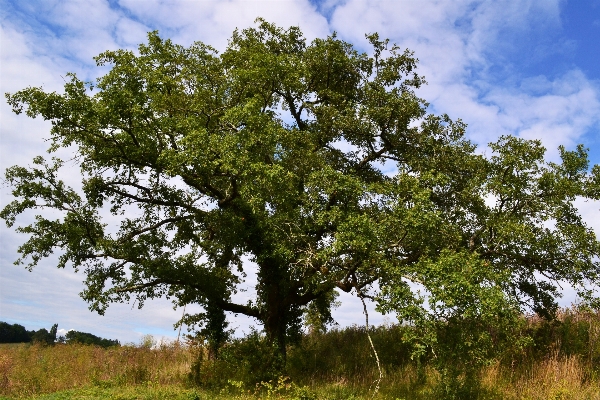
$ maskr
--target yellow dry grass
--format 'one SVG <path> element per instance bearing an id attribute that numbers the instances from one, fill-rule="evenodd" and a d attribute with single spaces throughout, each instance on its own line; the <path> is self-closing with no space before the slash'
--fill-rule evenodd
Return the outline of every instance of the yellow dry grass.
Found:
<path id="1" fill-rule="evenodd" d="M 94 346 L 76 344 L 49 346 L 22 344 L 0 346 L 0 394 L 7 396 L 29 396 L 40 393 L 50 393 L 67 389 L 92 385 L 124 385 L 151 382 L 158 384 L 179 384 L 185 381 L 191 365 L 193 354 L 187 348 L 176 346 L 162 346 L 156 349 L 130 346 L 113 347 L 106 349 Z"/>

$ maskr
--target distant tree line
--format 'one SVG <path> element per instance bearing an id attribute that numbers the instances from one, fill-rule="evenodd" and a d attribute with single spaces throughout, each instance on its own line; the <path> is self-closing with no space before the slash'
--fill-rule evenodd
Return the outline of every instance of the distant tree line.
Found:
<path id="1" fill-rule="evenodd" d="M 73 330 L 67 332 L 66 337 L 66 343 L 77 343 L 95 345 L 106 348 L 112 346 L 119 346 L 120 342 L 117 340 L 107 339 L 96 336 L 90 333 L 81 332 Z"/>
<path id="2" fill-rule="evenodd" d="M 67 332 L 66 336 L 57 337 L 58 324 L 54 324 L 49 331 L 44 328 L 37 331 L 33 330 L 29 331 L 23 326 L 19 324 L 11 324 L 0 321 L 0 343 L 41 343 L 51 345 L 57 343 L 77 343 L 95 345 L 102 347 L 119 346 L 120 342 L 116 340 L 107 339 L 96 336 L 90 333 L 81 332 L 73 330 Z"/>
<path id="3" fill-rule="evenodd" d="M 50 330 L 43 328 L 37 331 L 33 330 L 27 331 L 24 326 L 17 324 L 11 325 L 5 322 L 0 322 L 0 343 L 16 343 L 39 342 L 49 344 L 53 344 L 57 338 L 57 331 L 58 325 L 54 324 Z"/>

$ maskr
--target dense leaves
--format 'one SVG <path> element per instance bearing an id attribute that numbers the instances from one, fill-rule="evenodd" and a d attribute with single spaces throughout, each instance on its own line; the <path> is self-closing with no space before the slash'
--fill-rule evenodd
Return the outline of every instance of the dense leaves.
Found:
<path id="1" fill-rule="evenodd" d="M 307 43 L 298 28 L 281 29 L 261 20 L 258 27 L 235 32 L 222 55 L 201 42 L 185 48 L 152 33 L 136 53 L 124 50 L 106 52 L 95 58 L 99 66 L 110 66 L 110 72 L 89 84 L 71 74 L 62 94 L 31 87 L 6 96 L 15 112 L 52 121 L 51 150 L 70 148 L 76 155 L 67 167 L 79 166 L 84 177 L 82 191 L 74 190 L 60 179 L 63 160 L 36 158 L 30 168 L 14 166 L 5 172 L 15 198 L 0 214 L 11 227 L 19 214 L 29 209 L 41 210 L 34 223 L 16 228 L 30 237 L 18 250 L 29 268 L 59 249 L 59 268 L 69 264 L 87 275 L 83 298 L 101 314 L 111 302 L 136 300 L 141 308 L 146 298 L 168 296 L 178 305 L 201 304 L 207 312 L 183 317 L 183 322 L 202 326 L 207 336 L 218 343 L 226 338 L 224 312 L 256 317 L 281 353 L 300 328 L 303 314 L 317 328 L 329 320 L 336 289 L 375 299 L 382 311 L 396 311 L 401 320 L 425 329 L 414 345 L 423 352 L 435 344 L 442 324 L 473 328 L 513 319 L 524 307 L 550 317 L 554 311 L 560 282 L 570 282 L 591 303 L 599 280 L 599 242 L 572 204 L 576 198 L 600 198 L 600 168 L 589 169 L 585 148 L 561 149 L 562 163 L 546 163 L 540 142 L 504 136 L 490 146 L 494 153 L 489 159 L 475 152 L 475 146 L 464 139 L 465 123 L 427 113 L 427 103 L 413 92 L 425 82 L 415 71 L 417 59 L 373 34 L 367 37 L 374 49 L 371 57 L 333 36 Z M 468 331 L 464 348 L 448 352 L 485 359 L 489 339 L 479 331 Z M 232 298 L 251 271 L 246 256 L 257 268 L 256 299 L 238 304 Z M 47 208 L 62 212 L 60 219 L 50 219 Z M 414 287 L 424 288 L 425 300 Z"/>
<path id="2" fill-rule="evenodd" d="M 34 332 L 27 331 L 23 325 L 17 324 L 9 324 L 5 322 L 0 322 L 0 343 L 26 343 L 31 341 L 31 337 Z"/>

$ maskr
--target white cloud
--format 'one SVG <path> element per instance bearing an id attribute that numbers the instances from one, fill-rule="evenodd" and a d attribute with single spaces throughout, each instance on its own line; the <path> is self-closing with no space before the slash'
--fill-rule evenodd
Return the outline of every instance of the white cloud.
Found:
<path id="1" fill-rule="evenodd" d="M 242 29 L 252 26 L 256 18 L 260 17 L 285 28 L 298 25 L 302 27 L 305 36 L 310 39 L 328 34 L 328 28 L 326 19 L 316 11 L 315 7 L 307 0 L 290 0 L 278 1 L 260 0 L 248 1 L 240 0 L 218 1 L 165 1 L 153 0 L 149 1 L 123 0 L 119 3 L 143 22 L 149 26 L 159 28 L 177 43 L 187 44 L 200 40 L 220 50 L 224 49 L 234 29 Z"/>
<path id="2" fill-rule="evenodd" d="M 534 30 L 556 29 L 560 27 L 560 1 L 537 2 L 529 0 L 501 1 L 497 2 L 459 1 L 454 2 L 380 1 L 375 5 L 355 0 L 351 0 L 335 9 L 331 21 L 332 29 L 338 30 L 344 39 L 365 45 L 364 33 L 376 31 L 399 45 L 413 50 L 420 61 L 419 72 L 425 75 L 428 85 L 419 90 L 418 94 L 432 103 L 431 110 L 437 113 L 447 113 L 453 118 L 460 118 L 469 124 L 468 136 L 482 146 L 502 135 L 515 134 L 530 139 L 541 139 L 548 148 L 550 158 L 555 159 L 557 155 L 556 149 L 559 144 L 573 146 L 581 136 L 600 121 L 600 90 L 576 68 L 553 79 L 543 76 L 533 78 L 517 76 L 500 80 L 489 71 L 498 67 L 493 63 L 504 59 L 498 55 L 511 51 L 505 49 L 516 45 L 514 41 Z"/>
<path id="3" fill-rule="evenodd" d="M 20 31 L 15 27 L 11 26 L 0 26 L 1 49 L 0 58 L 0 71 L 2 78 L 0 81 L 0 89 L 3 93 L 15 91 L 30 86 L 43 86 L 48 90 L 57 90 L 63 82 L 59 75 L 65 72 L 56 73 L 61 67 L 64 68 L 64 63 L 57 64 L 56 59 L 47 54 L 41 54 L 36 51 L 35 38 L 27 34 Z"/>
<path id="4" fill-rule="evenodd" d="M 121 46 L 129 48 L 134 48 L 146 41 L 147 34 L 150 30 L 147 26 L 127 18 L 120 17 L 115 24 L 114 33 L 115 41 Z"/>
<path id="5" fill-rule="evenodd" d="M 585 200 L 578 198 L 574 203 L 578 210 L 579 210 L 584 221 L 589 228 L 593 230 L 598 240 L 600 240 L 600 200 Z"/>
<path id="6" fill-rule="evenodd" d="M 496 115 L 497 125 L 503 127 L 509 133 L 513 133 L 527 139 L 540 139 L 547 148 L 549 160 L 558 161 L 558 155 L 557 146 L 562 145 L 572 148 L 589 129 L 600 122 L 600 93 L 580 71 L 573 70 L 551 82 L 544 79 L 547 86 L 546 93 L 539 95 L 532 95 L 525 90 L 498 88 L 493 88 L 483 99 L 499 107 Z"/>
<path id="7" fill-rule="evenodd" d="M 45 3 L 30 16 L 24 16 L 20 19 L 8 20 L 3 21 L 3 25 L 8 26 L 25 34 L 29 40 L 28 47 L 34 54 L 51 59 L 55 62 L 61 62 L 63 66 L 84 65 L 93 63 L 92 57 L 109 47 L 117 48 L 111 37 L 111 33 L 106 29 L 114 20 L 114 15 L 99 2 L 86 7 L 84 2 L 67 2 Z M 33 16 L 37 16 L 38 23 L 31 26 L 28 18 Z"/>

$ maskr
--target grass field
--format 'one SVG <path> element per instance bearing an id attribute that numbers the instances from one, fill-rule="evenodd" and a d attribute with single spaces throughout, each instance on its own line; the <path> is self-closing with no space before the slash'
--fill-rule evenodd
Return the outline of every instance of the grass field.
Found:
<path id="1" fill-rule="evenodd" d="M 364 328 L 354 327 L 305 336 L 300 343 L 289 349 L 287 377 L 266 381 L 256 374 L 261 364 L 260 335 L 232 341 L 222 349 L 220 359 L 216 361 L 206 359 L 206 349 L 197 345 L 161 345 L 150 347 L 147 341 L 141 344 L 107 348 L 75 344 L 48 346 L 26 344 L 0 345 L 0 399 L 9 399 L 292 399 L 296 400 L 337 399 L 440 399 L 440 374 L 428 364 L 419 366 L 411 361 L 408 350 L 401 340 L 402 327 L 390 326 L 372 329 L 371 334 L 384 368 L 384 375 L 379 392 L 374 394 L 373 389 L 378 373 L 368 342 Z M 598 313 L 584 314 L 567 310 L 561 314 L 559 321 L 548 323 L 533 318 L 528 323 L 527 334 L 534 339 L 530 347 L 507 355 L 479 372 L 480 385 L 468 398 L 541 400 L 554 399 L 600 399 L 600 317 Z"/>

